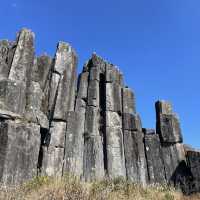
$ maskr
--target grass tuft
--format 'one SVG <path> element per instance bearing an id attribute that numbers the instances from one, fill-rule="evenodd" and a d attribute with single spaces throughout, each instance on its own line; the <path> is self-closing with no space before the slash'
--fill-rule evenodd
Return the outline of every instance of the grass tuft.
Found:
<path id="1" fill-rule="evenodd" d="M 171 188 L 166 185 L 161 186 L 155 184 L 149 186 L 145 188 L 137 184 L 133 184 L 121 178 L 111 180 L 107 179 L 90 183 L 86 183 L 82 182 L 77 178 L 68 174 L 61 178 L 55 177 L 50 177 L 44 176 L 36 177 L 29 181 L 19 186 L 14 187 L 10 187 L 0 186 L 0 200 L 200 200 L 200 195 L 196 194 L 191 196 L 185 196 L 181 193 L 177 191 L 173 188 Z"/>

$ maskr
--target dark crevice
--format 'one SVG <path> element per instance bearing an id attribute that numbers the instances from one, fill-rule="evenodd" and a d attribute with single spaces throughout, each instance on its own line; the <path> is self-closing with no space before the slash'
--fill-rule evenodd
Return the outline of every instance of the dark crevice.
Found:
<path id="1" fill-rule="evenodd" d="M 103 146 L 104 162 L 104 169 L 107 174 L 108 167 L 107 154 L 107 150 L 106 145 L 107 147 L 106 134 L 106 89 L 105 80 L 105 76 L 104 74 L 100 74 L 99 91 L 99 99 L 100 115 L 100 122 L 99 127 L 100 125 L 99 131 L 100 129 L 100 135 L 102 136 L 103 140 Z"/>
<path id="2" fill-rule="evenodd" d="M 143 140 L 144 150 L 146 163 L 147 169 L 148 180 L 150 183 L 151 180 L 149 170 L 149 165 L 147 157 L 146 147 L 145 136 L 144 136 Z"/>
<path id="3" fill-rule="evenodd" d="M 38 157 L 38 161 L 37 165 L 38 173 L 42 172 L 41 171 L 43 159 L 43 148 L 44 146 L 48 146 L 50 141 L 50 137 L 49 130 L 44 128 L 40 127 L 41 141 L 40 145 L 40 149 Z"/>
<path id="4" fill-rule="evenodd" d="M 65 160 L 66 154 L 66 150 L 67 136 L 67 129 L 68 125 L 66 122 L 66 128 L 64 142 L 64 150 L 63 159 L 62 172 L 62 177 L 64 174 L 65 170 L 66 158 Z"/>
<path id="5" fill-rule="evenodd" d="M 122 121 L 122 125 L 123 139 L 122 144 L 123 142 L 124 148 L 126 144 L 124 142 L 125 133 L 124 132 L 125 128 L 124 127 L 124 117 L 123 112 L 124 114 L 123 103 L 124 105 L 123 92 L 121 88 L 121 93 L 122 107 L 122 112 L 121 117 Z M 125 164 L 126 178 L 128 181 L 128 176 L 127 163 L 127 159 L 125 153 L 125 147 L 124 149 L 124 158 Z"/>
<path id="6" fill-rule="evenodd" d="M 60 76 L 59 80 L 56 90 L 55 96 L 53 104 L 51 108 L 49 108 L 49 126 L 51 126 L 51 122 L 53 119 L 55 109 L 56 103 L 57 98 L 58 94 L 59 87 L 61 83 L 61 78 Z M 51 92 L 51 88 L 50 86 L 50 90 Z"/>

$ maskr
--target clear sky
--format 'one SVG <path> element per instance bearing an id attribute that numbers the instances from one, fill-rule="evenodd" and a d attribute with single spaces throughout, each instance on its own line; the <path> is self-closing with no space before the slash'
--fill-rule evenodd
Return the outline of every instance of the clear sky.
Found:
<path id="1" fill-rule="evenodd" d="M 0 21 L 1 27 L 0 38 L 15 39 L 15 34 L 20 28 L 25 27 L 30 28 L 36 35 L 36 49 L 37 55 L 46 52 L 53 56 L 55 52 L 57 41 L 64 41 L 69 42 L 76 50 L 79 56 L 79 72 L 83 64 L 90 56 L 92 52 L 95 52 L 109 61 L 119 66 L 125 76 L 126 84 L 133 88 L 136 94 L 137 106 L 137 110 L 142 117 L 143 127 L 151 128 L 155 128 L 155 117 L 154 104 L 156 100 L 161 99 L 169 100 L 173 103 L 174 109 L 179 115 L 185 143 L 191 144 L 195 147 L 200 148 L 200 24 L 200 0 L 87 0 L 6 0 L 1 2 L 0 11 Z"/>

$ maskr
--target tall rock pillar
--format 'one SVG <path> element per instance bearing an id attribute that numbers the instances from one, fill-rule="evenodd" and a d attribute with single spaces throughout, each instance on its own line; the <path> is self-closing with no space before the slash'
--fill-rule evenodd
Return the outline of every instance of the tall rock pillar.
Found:
<path id="1" fill-rule="evenodd" d="M 122 97 L 123 101 L 122 105 L 123 111 L 123 126 L 124 140 L 125 162 L 126 169 L 127 179 L 133 182 L 141 184 L 145 186 L 147 184 L 148 180 L 147 168 L 146 161 L 144 145 L 144 134 L 142 131 L 142 126 L 141 122 L 140 117 L 136 112 L 135 105 L 135 99 L 134 94 L 130 88 L 126 87 L 125 86 L 122 90 Z"/>
<path id="2" fill-rule="evenodd" d="M 42 142 L 41 151 L 42 159 L 41 163 L 42 173 L 49 175 L 56 175 L 61 176 L 65 170 L 64 170 L 66 147 L 66 139 L 67 123 L 70 118 L 68 113 L 74 111 L 75 98 L 77 75 L 76 77 L 77 63 L 77 57 L 75 52 L 72 47 L 68 44 L 63 42 L 59 42 L 57 48 L 57 49 L 53 63 L 53 66 L 51 70 L 49 85 L 48 111 L 49 125 L 49 130 L 45 134 L 44 138 Z"/>
<path id="3" fill-rule="evenodd" d="M 179 171 L 182 171 L 181 163 L 186 161 L 185 160 L 185 154 L 182 142 L 182 135 L 179 120 L 176 114 L 172 112 L 172 107 L 170 103 L 165 101 L 157 101 L 155 105 L 156 109 L 156 129 L 159 136 L 160 137 L 162 154 L 165 170 L 166 181 L 176 185 L 177 179 L 177 177 L 179 173 Z"/>

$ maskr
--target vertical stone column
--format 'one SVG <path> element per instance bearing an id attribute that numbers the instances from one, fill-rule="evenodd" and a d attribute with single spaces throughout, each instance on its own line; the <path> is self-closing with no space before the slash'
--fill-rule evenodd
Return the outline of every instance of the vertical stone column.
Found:
<path id="1" fill-rule="evenodd" d="M 104 143 L 104 136 L 101 127 L 101 119 L 102 115 L 105 110 L 102 106 L 102 102 L 101 98 L 102 98 L 104 94 L 101 94 L 101 90 L 102 84 L 106 84 L 100 80 L 100 75 L 103 71 L 104 61 L 94 54 L 87 64 L 84 69 L 85 71 L 89 72 L 88 79 L 88 85 L 86 102 L 86 106 L 84 134 L 84 150 L 83 165 L 83 169 L 84 179 L 87 181 L 94 180 L 98 180 L 104 178 L 105 173 L 104 168 L 105 170 L 104 149 L 103 147 Z M 86 87 L 81 87 L 84 88 Z"/>
<path id="2" fill-rule="evenodd" d="M 86 104 L 87 96 L 88 84 L 89 72 L 84 72 L 79 75 L 78 88 L 78 90 L 75 107 L 75 111 L 72 111 L 68 113 L 67 124 L 66 141 L 65 146 L 65 158 L 64 173 L 66 172 L 71 173 L 77 176 L 82 178 L 83 176 L 83 165 L 84 143 L 84 132 L 85 126 Z"/>
<path id="3" fill-rule="evenodd" d="M 26 29 L 22 29 L 18 34 L 17 43 L 16 49 L 14 55 L 8 77 L 10 80 L 17 81 L 25 82 L 26 83 L 30 76 L 31 69 L 33 65 L 34 57 L 34 35 L 31 31 Z"/>
<path id="4" fill-rule="evenodd" d="M 76 75 L 77 61 L 77 57 L 75 52 L 72 47 L 68 43 L 60 42 L 57 47 L 57 49 L 53 63 L 53 68 L 52 66 L 49 85 L 48 111 L 49 115 L 49 131 L 45 135 L 41 149 L 41 154 L 43 154 L 42 162 L 41 166 L 43 174 L 60 176 L 67 171 L 65 170 L 66 164 L 66 159 L 65 155 L 68 153 L 70 145 L 67 136 L 72 131 L 72 137 L 76 137 L 75 130 L 70 130 L 70 127 L 74 128 L 73 123 L 74 125 L 76 121 L 76 117 L 72 114 L 74 111 L 75 100 L 76 84 L 77 79 Z M 42 77 L 48 74 L 41 68 L 40 70 L 44 72 Z M 41 81 L 41 85 L 45 87 L 45 81 Z M 43 62 L 40 59 L 39 63 Z"/>
<path id="5" fill-rule="evenodd" d="M 126 87 L 122 89 L 123 109 L 123 126 L 124 140 L 125 162 L 127 179 L 133 182 L 141 184 L 144 186 L 146 185 L 148 181 L 148 177 L 146 161 L 144 145 L 144 135 L 142 131 L 142 126 L 141 121 L 139 116 L 136 112 L 135 105 L 135 98 L 133 93 L 130 88 Z"/>
<path id="6" fill-rule="evenodd" d="M 189 171 L 187 174 L 185 174 L 187 177 L 187 184 L 184 185 L 183 191 L 187 194 L 191 194 L 196 192 L 200 192 L 200 163 L 199 165 L 200 157 L 200 151 L 198 150 L 193 149 L 189 149 L 185 151 L 187 152 L 186 153 L 187 163 Z"/>
<path id="7" fill-rule="evenodd" d="M 152 184 L 157 183 L 161 184 L 165 184 L 166 183 L 165 172 L 165 168 L 163 162 L 161 147 L 160 138 L 159 140 L 159 135 L 155 133 L 155 130 L 149 129 L 143 129 L 143 131 L 145 135 L 144 139 L 145 147 L 146 158 L 147 162 L 147 166 L 149 178 L 149 183 Z"/>
<path id="8" fill-rule="evenodd" d="M 185 156 L 183 147 L 182 142 L 182 136 L 181 132 L 180 125 L 177 115 L 172 111 L 172 107 L 170 103 L 165 101 L 157 101 L 155 105 L 156 109 L 156 128 L 157 132 L 159 135 L 161 143 L 161 147 L 163 160 L 165 168 L 165 175 L 168 182 L 175 185 L 177 184 L 177 176 L 180 175 L 178 171 L 182 171 L 181 167 L 181 163 L 186 161 L 185 160 Z"/>
<path id="9" fill-rule="evenodd" d="M 18 35 L 16 42 L 12 42 L 4 41 L 0 42 L 0 70 L 1 74 L 0 87 L 0 138 L 1 142 L 0 153 L 0 158 L 1 162 L 0 169 L 0 181 L 9 185 L 22 183 L 24 181 L 32 178 L 37 175 L 37 166 L 40 144 L 40 126 L 27 120 L 24 116 L 27 102 L 27 90 L 30 80 L 30 76 L 33 65 L 34 57 L 34 34 L 29 30 L 23 28 Z"/>
<path id="10" fill-rule="evenodd" d="M 115 178 L 120 177 L 125 178 L 126 176 L 125 164 L 124 151 L 123 135 L 122 128 L 122 96 L 121 92 L 122 86 L 119 81 L 119 73 L 120 72 L 116 73 L 116 69 L 115 67 L 108 64 L 106 66 L 106 142 L 107 158 L 107 162 L 108 176 L 111 178 Z"/>
<path id="11" fill-rule="evenodd" d="M 15 48 L 13 47 L 16 45 L 15 42 L 11 42 L 7 40 L 4 40 L 0 41 L 0 78 L 3 79 L 3 78 L 7 79 L 9 74 L 10 69 L 12 60 L 14 55 Z"/>

